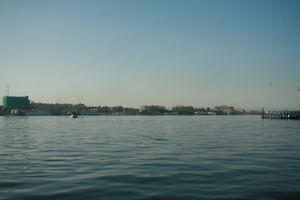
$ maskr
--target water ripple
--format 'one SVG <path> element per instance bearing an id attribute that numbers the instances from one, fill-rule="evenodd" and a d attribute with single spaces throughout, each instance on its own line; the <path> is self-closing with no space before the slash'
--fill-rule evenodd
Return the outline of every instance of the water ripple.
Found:
<path id="1" fill-rule="evenodd" d="M 228 116 L 224 117 L 212 116 L 191 116 L 145 117 L 139 116 L 117 117 L 99 116 L 97 117 L 82 117 L 75 120 L 63 117 L 0 117 L 0 199 L 98 199 L 224 199 L 284 199 L 298 199 L 300 192 L 300 121 L 263 120 L 255 116 Z"/>

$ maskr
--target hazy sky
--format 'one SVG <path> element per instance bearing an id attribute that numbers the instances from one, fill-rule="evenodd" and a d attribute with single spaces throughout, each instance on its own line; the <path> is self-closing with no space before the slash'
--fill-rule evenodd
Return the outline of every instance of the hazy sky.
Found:
<path id="1" fill-rule="evenodd" d="M 26 1 L 0 0 L 0 96 L 6 95 L 6 85 L 10 84 L 10 95 L 27 95 L 35 102 L 82 103 L 89 105 L 114 105 L 135 106 L 153 104 L 169 106 L 179 105 L 210 106 L 225 104 L 246 108 L 258 109 L 262 107 L 284 109 L 300 109 L 300 1 L 239 0 L 235 1 L 223 0 L 214 1 L 188 0 L 139 0 L 135 1 L 123 0 L 92 1 L 88 0 L 77 1 L 73 0 Z"/>

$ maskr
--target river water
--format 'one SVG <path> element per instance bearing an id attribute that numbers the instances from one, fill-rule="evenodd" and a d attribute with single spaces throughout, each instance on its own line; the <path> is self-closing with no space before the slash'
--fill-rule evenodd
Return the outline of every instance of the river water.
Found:
<path id="1" fill-rule="evenodd" d="M 0 117 L 0 199 L 56 199 L 117 199 L 254 199 L 300 199 L 300 121 L 284 120 L 263 120 L 258 116 L 101 116 L 85 117 L 81 116 L 77 119 L 72 119 L 65 117 L 46 116 L 36 117 Z"/>

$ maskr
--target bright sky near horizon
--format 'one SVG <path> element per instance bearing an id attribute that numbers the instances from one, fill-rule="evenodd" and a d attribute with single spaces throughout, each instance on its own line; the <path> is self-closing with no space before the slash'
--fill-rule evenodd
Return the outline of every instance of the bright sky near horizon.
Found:
<path id="1" fill-rule="evenodd" d="M 10 84 L 10 95 L 20 96 L 27 95 L 35 102 L 82 103 L 89 105 L 119 105 L 136 107 L 140 105 L 164 105 L 169 107 L 177 105 L 212 106 L 224 104 L 251 109 L 258 109 L 262 107 L 280 109 L 300 109 L 300 1 L 292 0 L 271 1 L 209 0 L 112 0 L 102 1 L 56 0 L 34 1 L 0 0 L 0 96 L 6 95 L 6 85 Z"/>

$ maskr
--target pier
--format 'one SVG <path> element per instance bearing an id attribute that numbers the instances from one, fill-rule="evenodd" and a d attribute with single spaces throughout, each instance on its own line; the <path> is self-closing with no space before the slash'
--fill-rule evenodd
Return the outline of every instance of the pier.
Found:
<path id="1" fill-rule="evenodd" d="M 265 111 L 263 108 L 262 113 L 262 119 L 289 119 L 300 120 L 300 111 Z"/>

